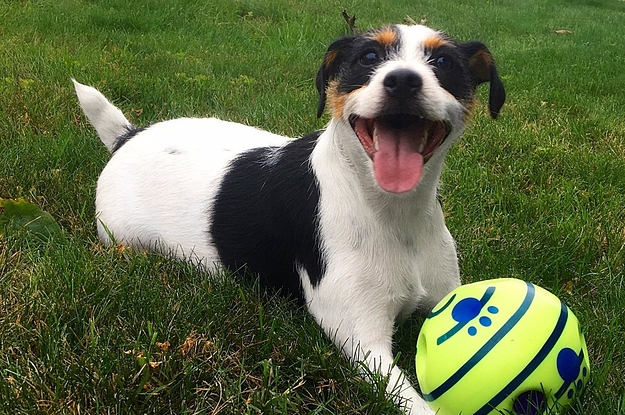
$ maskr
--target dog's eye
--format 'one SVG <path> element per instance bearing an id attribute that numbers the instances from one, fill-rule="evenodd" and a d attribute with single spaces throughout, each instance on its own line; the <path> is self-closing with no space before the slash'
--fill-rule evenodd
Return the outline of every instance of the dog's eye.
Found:
<path id="1" fill-rule="evenodd" d="M 441 69 L 447 70 L 452 68 L 453 66 L 453 61 L 450 57 L 445 55 L 442 55 L 438 57 L 433 59 L 433 62 L 435 66 Z"/>
<path id="2" fill-rule="evenodd" d="M 369 66 L 373 65 L 379 61 L 379 56 L 376 52 L 372 51 L 370 51 L 363 54 L 360 59 L 360 63 L 365 66 Z"/>

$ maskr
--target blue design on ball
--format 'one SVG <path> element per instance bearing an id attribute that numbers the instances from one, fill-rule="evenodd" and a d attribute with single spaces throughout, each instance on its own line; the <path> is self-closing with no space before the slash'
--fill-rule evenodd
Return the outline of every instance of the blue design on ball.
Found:
<path id="1" fill-rule="evenodd" d="M 556 358 L 556 364 L 559 375 L 564 381 L 562 386 L 554 395 L 555 399 L 557 400 L 565 394 L 565 391 L 568 398 L 572 399 L 575 394 L 575 389 L 580 390 L 582 389 L 584 384 L 583 379 L 578 377 L 581 371 L 582 378 L 588 376 L 588 368 L 583 366 L 584 358 L 584 354 L 583 350 L 577 355 L 571 348 L 566 348 L 561 350 Z M 575 362 L 572 360 L 575 353 Z"/>
<path id="2" fill-rule="evenodd" d="M 482 326 L 484 327 L 488 327 L 492 324 L 492 320 L 488 317 L 486 316 L 482 316 L 484 317 L 480 317 L 479 321 Z M 468 334 L 471 336 L 475 336 L 477 333 L 477 328 L 474 326 L 470 326 L 468 329 Z"/>
<path id="3" fill-rule="evenodd" d="M 497 314 L 499 311 L 498 307 L 494 306 L 489 306 L 487 309 L 489 313 L 493 314 Z"/>
<path id="4" fill-rule="evenodd" d="M 451 314 L 452 318 L 456 321 L 460 323 L 465 323 L 470 321 L 479 315 L 481 311 L 482 307 L 482 303 L 476 298 L 470 297 L 460 300 L 454 307 Z"/>
<path id="5" fill-rule="evenodd" d="M 470 297 L 460 300 L 453 308 L 451 313 L 452 319 L 458 323 L 446 333 L 440 336 L 437 340 L 437 345 L 441 344 L 450 338 L 462 329 L 470 321 L 478 316 L 483 308 L 488 302 L 494 293 L 496 288 L 490 285 L 486 290 L 481 299 Z M 450 303 L 449 301 L 444 307 L 448 307 Z M 440 309 L 437 313 L 440 313 Z"/>
<path id="6" fill-rule="evenodd" d="M 467 323 L 479 316 L 483 308 L 485 301 L 487 301 L 489 297 L 485 299 L 486 293 L 482 300 L 472 297 L 465 298 L 459 301 L 452 309 L 451 315 L 454 320 L 459 323 Z M 488 327 L 492 325 L 492 320 L 488 316 L 479 317 L 479 323 L 484 327 Z M 477 328 L 473 326 L 468 328 L 468 334 L 474 337 L 477 333 Z M 496 314 L 500 310 L 495 306 L 490 306 L 486 309 L 492 314 Z"/>
<path id="7" fill-rule="evenodd" d="M 573 350 L 569 348 L 563 348 L 558 354 L 556 362 L 558 372 L 561 378 L 566 382 L 572 382 L 576 380 L 579 374 L 580 370 L 580 360 L 578 354 Z"/>
<path id="8" fill-rule="evenodd" d="M 431 312 L 427 317 L 428 320 L 437 316 L 447 309 L 449 307 L 456 297 L 456 296 L 455 292 L 450 298 L 442 307 L 435 311 L 433 309 Z"/>
<path id="9" fill-rule="evenodd" d="M 480 317 L 479 321 L 481 325 L 485 327 L 489 327 L 492 323 L 492 321 L 489 317 L 485 316 L 481 317 Z"/>

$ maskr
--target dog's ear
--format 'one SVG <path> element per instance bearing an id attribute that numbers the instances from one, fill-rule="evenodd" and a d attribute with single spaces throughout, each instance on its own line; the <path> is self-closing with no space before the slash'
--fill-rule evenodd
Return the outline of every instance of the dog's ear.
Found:
<path id="1" fill-rule="evenodd" d="M 323 113 L 326 101 L 326 90 L 330 81 L 333 79 L 338 72 L 342 61 L 345 57 L 345 55 L 354 39 L 354 36 L 347 36 L 333 42 L 326 51 L 323 62 L 316 76 L 316 86 L 319 93 L 319 101 L 317 111 L 317 117 L 319 118 Z"/>
<path id="2" fill-rule="evenodd" d="M 460 45 L 468 60 L 468 69 L 476 85 L 486 82 L 490 82 L 489 107 L 492 118 L 496 118 L 505 101 L 506 95 L 504 86 L 498 75 L 494 59 L 485 45 L 482 42 L 472 41 Z"/>

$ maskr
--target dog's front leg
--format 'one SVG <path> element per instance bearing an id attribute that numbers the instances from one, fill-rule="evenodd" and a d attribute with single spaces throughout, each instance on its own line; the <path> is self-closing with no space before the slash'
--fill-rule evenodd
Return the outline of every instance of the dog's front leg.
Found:
<path id="1" fill-rule="evenodd" d="M 387 395 L 400 407 L 408 414 L 413 415 L 430 415 L 434 413 L 430 406 L 427 404 L 410 383 L 401 369 L 394 364 L 394 360 L 391 349 L 391 344 L 369 345 L 361 343 L 355 349 L 349 350 L 344 345 L 343 350 L 353 362 L 359 365 L 365 376 L 369 377 L 373 374 L 378 374 L 384 376 L 388 376 L 388 382 L 386 388 Z"/>
<path id="2" fill-rule="evenodd" d="M 386 391 L 389 397 L 405 410 L 408 415 L 434 415 L 433 411 L 409 382 L 404 373 L 395 365 L 392 350 L 392 339 L 394 328 L 394 318 L 392 314 L 385 312 L 381 309 L 374 310 L 371 306 L 376 301 L 359 301 L 345 296 L 342 300 L 335 295 L 342 290 L 333 289 L 326 291 L 329 285 L 318 288 L 309 304 L 309 310 L 326 333 L 350 360 L 360 368 L 364 377 L 370 379 L 372 374 L 388 377 Z"/>

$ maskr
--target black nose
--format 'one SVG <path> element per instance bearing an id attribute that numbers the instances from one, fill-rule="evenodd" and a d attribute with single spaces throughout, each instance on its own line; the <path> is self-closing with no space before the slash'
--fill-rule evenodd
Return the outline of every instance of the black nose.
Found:
<path id="1" fill-rule="evenodd" d="M 422 85 L 422 79 L 420 75 L 409 69 L 396 69 L 387 74 L 383 82 L 385 88 L 388 95 L 401 101 L 405 101 L 415 97 L 421 91 Z"/>

